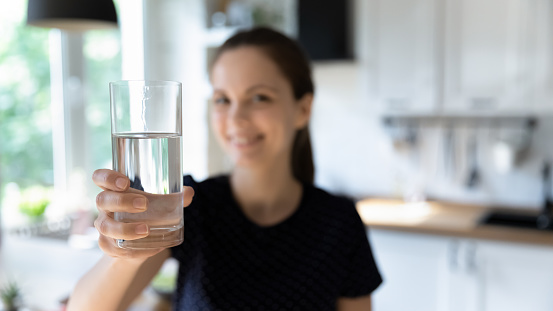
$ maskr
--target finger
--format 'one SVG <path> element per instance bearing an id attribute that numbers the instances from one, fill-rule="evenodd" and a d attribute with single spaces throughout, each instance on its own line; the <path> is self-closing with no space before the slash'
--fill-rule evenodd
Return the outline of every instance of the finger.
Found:
<path id="1" fill-rule="evenodd" d="M 164 250 L 163 248 L 159 249 L 149 249 L 139 250 L 127 249 L 118 247 L 115 239 L 105 236 L 100 236 L 98 243 L 99 246 L 102 251 L 109 256 L 114 258 L 135 259 L 142 259 L 151 257 Z"/>
<path id="2" fill-rule="evenodd" d="M 135 213 L 144 212 L 147 208 L 149 202 L 146 196 L 134 193 L 125 193 L 109 191 L 102 191 L 97 195 L 96 200 L 96 204 L 98 209 L 108 212 L 124 212 Z"/>
<path id="3" fill-rule="evenodd" d="M 133 240 L 143 238 L 149 235 L 149 227 L 144 223 L 125 223 L 116 221 L 112 218 L 107 216 L 105 213 L 101 213 L 94 223 L 95 227 L 101 235 L 116 239 Z"/>
<path id="4" fill-rule="evenodd" d="M 183 206 L 186 207 L 191 204 L 193 198 L 195 194 L 194 190 L 192 187 L 184 186 L 183 189 Z"/>
<path id="5" fill-rule="evenodd" d="M 129 186 L 130 182 L 128 178 L 123 174 L 112 170 L 106 169 L 97 169 L 93 174 L 92 178 L 95 184 L 105 190 L 120 191 L 125 191 Z"/>

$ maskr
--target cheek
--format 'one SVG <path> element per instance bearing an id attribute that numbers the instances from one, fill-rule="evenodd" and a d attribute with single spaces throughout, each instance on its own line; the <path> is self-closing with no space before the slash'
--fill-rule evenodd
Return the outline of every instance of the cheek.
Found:
<path id="1" fill-rule="evenodd" d="M 277 139 L 283 141 L 284 144 L 287 144 L 295 132 L 294 127 L 294 120 L 291 114 L 287 110 L 281 109 L 269 109 L 259 113 L 257 117 L 257 126 L 262 129 L 266 132 L 271 133 Z"/>
<path id="2" fill-rule="evenodd" d="M 226 126 L 226 114 L 221 111 L 215 110 L 211 113 L 210 120 L 211 126 L 213 131 L 219 140 L 220 139 L 221 139 L 225 132 Z"/>

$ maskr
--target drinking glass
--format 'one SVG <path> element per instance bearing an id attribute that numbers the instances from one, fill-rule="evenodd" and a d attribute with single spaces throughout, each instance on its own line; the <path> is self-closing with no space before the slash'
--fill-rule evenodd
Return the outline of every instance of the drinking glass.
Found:
<path id="1" fill-rule="evenodd" d="M 113 169 L 126 175 L 130 181 L 129 192 L 143 194 L 148 200 L 148 207 L 145 212 L 135 213 L 118 212 L 114 214 L 115 220 L 128 223 L 135 222 L 144 222 L 149 226 L 150 232 L 148 236 L 134 240 L 117 240 L 117 245 L 122 248 L 137 249 L 166 248 L 182 243 L 184 237 L 183 216 L 182 130 L 182 88 L 181 83 L 170 81 L 119 81 L 110 83 L 112 149 Z"/>

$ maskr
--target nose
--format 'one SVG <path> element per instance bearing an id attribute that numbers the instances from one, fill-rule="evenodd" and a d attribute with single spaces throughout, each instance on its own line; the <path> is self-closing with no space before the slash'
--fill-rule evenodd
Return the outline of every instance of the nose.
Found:
<path id="1" fill-rule="evenodd" d="M 243 125 L 249 122 L 249 112 L 246 106 L 245 105 L 238 103 L 231 105 L 231 107 L 228 114 L 228 122 L 237 126 Z"/>

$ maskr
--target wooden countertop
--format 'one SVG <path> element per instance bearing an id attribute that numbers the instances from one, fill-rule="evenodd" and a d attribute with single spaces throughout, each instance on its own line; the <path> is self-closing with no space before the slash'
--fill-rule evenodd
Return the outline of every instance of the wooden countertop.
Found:
<path id="1" fill-rule="evenodd" d="M 399 200 L 379 199 L 365 199 L 357 203 L 357 209 L 364 223 L 371 228 L 389 230 L 471 238 L 494 240 L 519 243 L 526 243 L 553 246 L 553 232 L 499 226 L 483 225 L 478 224 L 479 220 L 492 209 L 480 206 L 435 202 L 405 203 Z"/>

